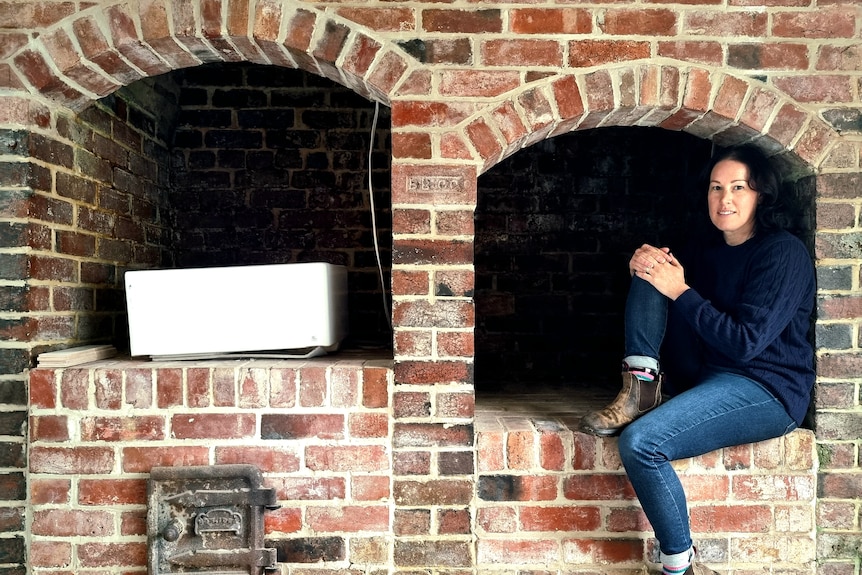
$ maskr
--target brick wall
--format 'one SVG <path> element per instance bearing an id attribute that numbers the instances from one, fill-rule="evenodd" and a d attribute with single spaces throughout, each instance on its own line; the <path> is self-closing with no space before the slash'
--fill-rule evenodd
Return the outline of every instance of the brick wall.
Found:
<path id="1" fill-rule="evenodd" d="M 266 546 L 277 550 L 277 560 L 295 569 L 322 561 L 337 564 L 348 561 L 369 573 L 386 569 L 391 547 L 391 442 L 390 407 L 391 361 L 344 357 L 334 366 L 327 360 L 266 362 L 243 361 L 209 362 L 188 367 L 180 363 L 127 362 L 88 369 L 34 370 L 30 388 L 30 428 L 29 499 L 31 514 L 28 566 L 34 573 L 143 571 L 147 564 L 147 477 L 153 466 L 252 464 L 266 474 L 266 486 L 274 488 L 280 509 L 265 512 Z"/>
<path id="2" fill-rule="evenodd" d="M 178 96 L 179 111 L 173 142 L 172 191 L 168 198 L 174 240 L 173 249 L 178 267 L 322 261 L 348 267 L 350 340 L 344 344 L 389 346 L 390 333 L 385 315 L 373 236 L 376 232 L 387 285 L 391 266 L 391 224 L 389 188 L 389 111 L 382 106 L 372 135 L 374 104 L 329 81 L 301 71 L 242 64 L 214 64 L 177 73 L 182 88 Z M 373 144 L 372 181 L 377 231 L 372 228 L 368 178 L 368 153 Z"/>
<path id="3" fill-rule="evenodd" d="M 815 251 L 818 267 L 818 396 L 814 420 L 822 466 L 818 483 L 820 571 L 832 575 L 858 574 L 858 494 L 860 490 L 859 308 L 858 189 L 860 166 L 859 5 L 831 0 L 783 0 L 640 5 L 632 3 L 557 5 L 543 3 L 470 6 L 337 3 L 320 10 L 310 4 L 272 1 L 191 4 L 166 1 L 139 3 L 8 2 L 0 5 L 0 125 L 4 130 L 1 186 L 17 200 L 3 203 L 2 219 L 11 229 L 31 227 L 33 232 L 9 234 L 0 251 L 5 263 L 3 320 L 14 326 L 2 343 L 7 412 L 22 413 L 27 365 L 40 342 L 31 326 L 52 324 L 50 332 L 69 333 L 69 313 L 44 308 L 44 286 L 78 286 L 67 266 L 91 261 L 86 256 L 65 254 L 59 238 L 90 240 L 79 221 L 54 208 L 81 210 L 56 183 L 68 176 L 84 180 L 84 188 L 104 181 L 74 162 L 86 157 L 69 126 L 85 126 L 93 102 L 146 78 L 212 61 L 242 61 L 308 70 L 391 107 L 392 124 L 393 315 L 395 347 L 392 456 L 406 466 L 393 471 L 397 516 L 438 517 L 436 503 L 444 492 L 453 508 L 466 506 L 466 461 L 472 456 L 474 224 L 478 176 L 525 146 L 574 130 L 637 125 L 679 130 L 721 145 L 751 140 L 778 154 L 794 177 L 815 173 L 810 183 L 817 196 Z M 462 572 L 471 535 L 447 533 L 450 523 L 418 523 L 396 541 L 393 562 L 407 571 L 448 556 L 438 572 Z M 12 486 L 2 538 L 10 571 L 21 570 L 22 461 L 18 457 L 3 468 Z M 21 453 L 22 434 L 13 428 L 6 443 Z M 125 256 L 114 255 L 109 265 L 123 266 Z M 108 337 L 100 327 L 87 337 Z"/>

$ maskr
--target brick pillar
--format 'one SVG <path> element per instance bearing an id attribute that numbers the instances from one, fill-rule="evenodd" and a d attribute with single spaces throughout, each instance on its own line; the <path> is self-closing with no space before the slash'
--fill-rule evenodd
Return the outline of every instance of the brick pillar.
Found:
<path id="1" fill-rule="evenodd" d="M 825 173 L 818 178 L 817 233 L 815 240 L 818 286 L 818 322 L 816 335 L 818 352 L 818 381 L 815 421 L 821 469 L 818 484 L 818 527 L 819 573 L 826 575 L 857 574 L 862 530 L 856 517 L 858 513 L 859 495 L 862 491 L 862 470 L 859 459 L 862 440 L 862 408 L 859 404 L 862 367 L 862 351 L 859 338 L 862 297 L 860 293 L 860 260 L 862 253 L 858 215 L 861 177 L 859 173 Z M 858 158 L 858 149 L 850 156 Z"/>
<path id="2" fill-rule="evenodd" d="M 3 518 L 0 528 L 0 555 L 3 563 L 11 566 L 2 568 L 4 573 L 23 573 L 25 557 L 23 536 L 26 492 L 26 483 L 24 471 L 26 456 L 24 443 L 27 397 L 25 376 L 35 344 L 29 341 L 28 333 L 38 328 L 38 321 L 28 316 L 33 306 L 47 300 L 44 291 L 33 287 L 28 279 L 28 256 L 25 252 L 34 238 L 44 237 L 39 228 L 24 220 L 34 209 L 32 202 L 34 193 L 31 186 L 34 174 L 28 159 L 29 135 L 25 130 L 0 129 L 0 152 L 5 158 L 0 164 L 0 237 L 0 306 L 4 317 L 0 322 L 0 410 L 0 455 L 0 514 Z"/>
<path id="3" fill-rule="evenodd" d="M 397 572 L 432 569 L 436 573 L 462 573 L 471 571 L 474 562 L 471 508 L 474 490 L 473 381 L 473 213 L 476 195 L 476 173 L 472 167 L 395 165 L 393 169 L 393 313 L 395 368 L 393 459 L 394 530 L 395 540 L 394 563 Z"/>

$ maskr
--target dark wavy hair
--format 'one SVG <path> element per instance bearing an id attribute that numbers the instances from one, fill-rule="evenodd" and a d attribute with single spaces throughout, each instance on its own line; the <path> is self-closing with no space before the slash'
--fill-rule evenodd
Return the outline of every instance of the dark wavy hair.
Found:
<path id="1" fill-rule="evenodd" d="M 761 149 L 751 145 L 743 145 L 720 150 L 714 155 L 705 167 L 701 176 L 702 184 L 701 191 L 708 188 L 711 173 L 716 164 L 725 160 L 733 160 L 746 165 L 749 171 L 748 185 L 759 194 L 757 208 L 755 214 L 755 232 L 776 229 L 785 229 L 790 227 L 792 219 L 785 204 L 785 199 L 781 193 L 782 185 L 779 173 L 773 162 L 767 157 Z"/>

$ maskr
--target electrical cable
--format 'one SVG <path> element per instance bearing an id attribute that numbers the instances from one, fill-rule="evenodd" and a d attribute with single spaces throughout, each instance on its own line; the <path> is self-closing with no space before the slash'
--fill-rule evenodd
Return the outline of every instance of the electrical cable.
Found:
<path id="1" fill-rule="evenodd" d="M 379 246 L 374 197 L 372 182 L 372 158 L 374 146 L 374 141 L 379 111 L 379 102 L 375 102 L 375 108 L 371 130 L 368 157 L 368 185 L 371 215 L 373 242 L 378 269 L 385 316 L 390 329 L 392 329 L 391 316 L 386 295 L 386 287 Z"/>

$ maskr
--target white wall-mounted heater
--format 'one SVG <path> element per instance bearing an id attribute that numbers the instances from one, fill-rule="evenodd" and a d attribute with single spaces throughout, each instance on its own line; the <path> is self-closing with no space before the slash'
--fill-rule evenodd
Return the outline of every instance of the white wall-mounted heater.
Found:
<path id="1" fill-rule="evenodd" d="M 325 263 L 313 262 L 282 264 L 183 269 L 138 270 L 125 272 L 125 280 L 131 355 L 159 358 L 194 358 L 234 354 L 271 357 L 310 357 L 337 350 L 348 331 L 347 306 L 347 272 L 345 267 Z"/>

